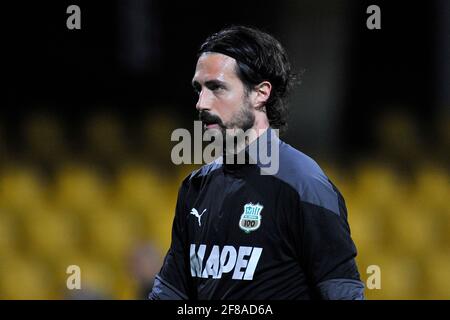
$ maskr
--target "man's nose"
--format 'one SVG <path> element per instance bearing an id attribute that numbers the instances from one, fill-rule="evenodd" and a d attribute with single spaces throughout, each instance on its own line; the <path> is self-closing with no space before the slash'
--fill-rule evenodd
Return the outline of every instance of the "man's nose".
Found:
<path id="1" fill-rule="evenodd" d="M 198 100 L 196 105 L 196 109 L 199 111 L 206 110 L 210 110 L 210 106 L 209 106 L 207 94 L 204 89 L 199 94 Z"/>

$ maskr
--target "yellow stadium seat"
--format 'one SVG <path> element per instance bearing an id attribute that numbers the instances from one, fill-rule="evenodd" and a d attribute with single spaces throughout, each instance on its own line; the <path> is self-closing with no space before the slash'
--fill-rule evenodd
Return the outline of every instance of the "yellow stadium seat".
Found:
<path id="1" fill-rule="evenodd" d="M 56 260 L 58 256 L 64 252 L 69 252 L 77 249 L 79 245 L 79 235 L 77 226 L 71 216 L 64 212 L 61 212 L 52 208 L 43 209 L 38 210 L 24 220 L 25 244 L 29 252 L 46 260 Z"/>
<path id="2" fill-rule="evenodd" d="M 136 281 L 132 278 L 130 274 L 125 272 L 125 270 L 121 270 L 120 272 L 115 273 L 114 294 L 114 299 L 125 300 L 133 300 L 138 299 L 138 289 Z"/>
<path id="3" fill-rule="evenodd" d="M 160 220 L 153 225 L 153 231 L 150 236 L 150 239 L 164 252 L 168 250 L 170 246 L 171 240 L 172 227 L 173 215 L 171 216 L 168 215 L 167 218 Z"/>
<path id="4" fill-rule="evenodd" d="M 2 262 L 0 265 L 0 299 L 56 299 L 58 295 L 55 295 L 54 284 L 51 276 L 48 271 L 39 261 L 30 258 L 13 256 L 2 256 Z"/>
<path id="5" fill-rule="evenodd" d="M 42 178 L 33 168 L 24 166 L 15 165 L 4 168 L 0 175 L 0 205 L 4 208 L 18 214 L 26 214 L 33 209 L 41 206 L 45 203 L 47 187 Z"/>
<path id="6" fill-rule="evenodd" d="M 448 202 L 448 197 L 450 193 L 450 177 L 447 170 L 431 164 L 423 165 L 418 172 L 417 171 L 414 192 L 414 196 L 417 202 L 423 206 L 430 208 L 443 214 L 450 214 L 450 206 Z"/>
<path id="7" fill-rule="evenodd" d="M 148 221 L 157 221 L 169 211 L 174 205 L 167 191 L 170 181 L 147 167 L 139 165 L 131 165 L 122 168 L 119 173 L 115 193 L 115 202 L 118 207 L 126 209 L 141 215 Z"/>
<path id="8" fill-rule="evenodd" d="M 18 250 L 18 243 L 19 231 L 17 227 L 17 224 L 14 218 L 10 213 L 3 209 L 0 209 L 0 251 L 2 255 L 10 255 Z"/>
<path id="9" fill-rule="evenodd" d="M 450 251 L 447 246 L 447 251 L 433 252 L 427 256 L 425 260 L 426 269 L 425 286 L 424 290 L 428 293 L 425 298 L 430 299 L 443 299 L 447 300 L 450 299 Z"/>
<path id="10" fill-rule="evenodd" d="M 56 195 L 54 199 L 58 206 L 75 212 L 88 213 L 96 208 L 103 206 L 107 201 L 108 190 L 105 184 L 105 182 L 94 169 L 82 164 L 67 164 L 61 168 L 57 174 L 54 193 Z"/>
<path id="11" fill-rule="evenodd" d="M 420 256 L 426 254 L 430 249 L 438 245 L 440 238 L 439 232 L 440 228 L 438 221 L 432 211 L 427 210 L 418 206 L 415 206 L 413 200 L 409 203 L 398 203 L 391 208 L 390 215 L 387 217 L 389 230 L 387 232 L 390 236 L 391 247 L 404 252 Z"/>
<path id="12" fill-rule="evenodd" d="M 355 180 L 355 196 L 358 200 L 379 211 L 379 215 L 385 213 L 392 203 L 404 199 L 407 191 L 407 187 L 391 168 L 387 166 L 371 162 L 367 162 L 359 165 L 356 171 Z"/>
<path id="13" fill-rule="evenodd" d="M 381 276 L 381 289 L 370 289 L 366 287 L 366 297 L 369 299 L 398 299 L 402 300 L 413 299 L 420 299 L 424 298 L 423 292 L 420 289 L 420 284 L 423 280 L 421 262 L 413 257 L 391 254 L 378 254 L 364 264 L 359 266 L 362 278 L 366 283 L 371 275 L 366 273 L 368 265 L 375 265 L 380 268 Z"/>
<path id="14" fill-rule="evenodd" d="M 101 258 L 112 262 L 123 261 L 126 255 L 139 238 L 139 232 L 137 232 L 136 227 L 137 227 L 125 212 L 118 211 L 113 208 L 104 208 L 99 211 L 92 214 L 86 221 L 87 237 L 85 240 L 89 252 Z"/>
<path id="15" fill-rule="evenodd" d="M 58 270 L 54 269 L 54 275 L 57 280 L 58 286 L 57 291 L 61 298 L 70 299 L 108 299 L 115 298 L 115 294 L 114 289 L 116 285 L 116 274 L 110 264 L 96 256 L 90 255 L 83 252 L 79 252 L 77 253 L 67 255 L 60 260 Z M 69 289 L 67 286 L 67 281 L 72 279 L 71 276 L 74 276 L 76 271 L 69 269 L 69 266 L 76 266 L 80 272 L 80 289 Z"/>

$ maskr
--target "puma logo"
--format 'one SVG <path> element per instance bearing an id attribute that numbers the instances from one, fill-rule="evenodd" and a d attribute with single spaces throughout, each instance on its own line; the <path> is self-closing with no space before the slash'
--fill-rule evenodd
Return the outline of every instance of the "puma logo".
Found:
<path id="1" fill-rule="evenodd" d="M 207 209 L 204 209 L 200 215 L 197 210 L 197 209 L 193 208 L 193 210 L 192 208 L 190 214 L 194 215 L 198 220 L 199 226 L 201 226 L 201 218 L 203 214 L 204 214 Z"/>

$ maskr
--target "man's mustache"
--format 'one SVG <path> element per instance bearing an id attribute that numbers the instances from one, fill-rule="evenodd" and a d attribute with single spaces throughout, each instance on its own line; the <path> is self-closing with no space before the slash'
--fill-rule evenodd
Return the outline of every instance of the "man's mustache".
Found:
<path id="1" fill-rule="evenodd" d="M 207 111 L 200 111 L 199 114 L 199 120 L 203 122 L 203 123 L 207 125 L 212 124 L 218 124 L 219 126 L 223 128 L 224 126 L 221 119 L 217 116 L 212 114 Z"/>

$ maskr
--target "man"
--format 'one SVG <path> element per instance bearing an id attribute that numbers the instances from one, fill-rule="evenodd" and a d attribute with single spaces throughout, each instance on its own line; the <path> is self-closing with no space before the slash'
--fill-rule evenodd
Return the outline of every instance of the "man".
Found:
<path id="1" fill-rule="evenodd" d="M 185 179 L 179 191 L 172 233 L 172 243 L 150 294 L 150 299 L 356 299 L 363 299 L 363 286 L 355 263 L 356 249 L 351 238 L 344 198 L 312 159 L 280 140 L 274 132 L 286 126 L 286 107 L 284 100 L 293 80 L 290 65 L 283 47 L 272 36 L 254 29 L 238 26 L 225 29 L 209 37 L 199 50 L 199 57 L 192 83 L 198 94 L 197 109 L 207 130 L 219 130 L 226 138 L 237 137 L 239 129 L 256 132 L 244 139 L 244 148 L 235 143 L 232 148 L 226 148 L 223 156 L 195 171 Z M 276 150 L 277 172 L 267 175 L 259 153 L 250 153 L 251 146 L 262 141 L 262 149 Z M 236 163 L 236 153 L 245 155 L 246 163 Z"/>

